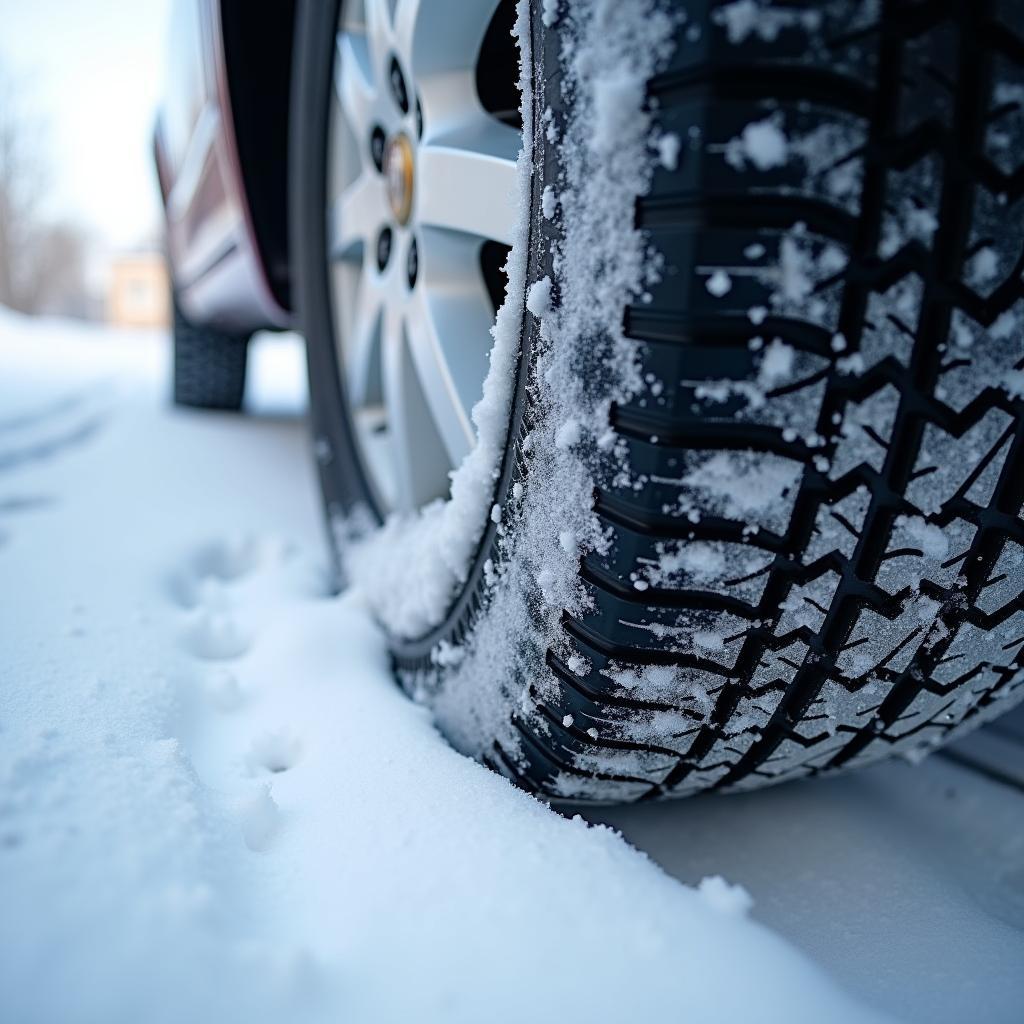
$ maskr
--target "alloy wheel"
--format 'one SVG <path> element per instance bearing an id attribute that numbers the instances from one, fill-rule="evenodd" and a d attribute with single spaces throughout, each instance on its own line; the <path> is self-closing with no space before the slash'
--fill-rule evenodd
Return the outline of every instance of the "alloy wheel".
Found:
<path id="1" fill-rule="evenodd" d="M 327 236 L 335 333 L 357 447 L 381 513 L 411 510 L 448 493 L 449 475 L 475 443 L 471 409 L 481 395 L 492 341 L 490 331 L 500 290 L 494 282 L 515 229 L 516 164 L 522 138 L 513 110 L 497 108 L 497 95 L 508 109 L 509 83 L 488 84 L 488 72 L 515 80 L 508 59 L 496 59 L 489 38 L 498 39 L 507 56 L 509 43 L 496 28 L 511 5 L 494 0 L 355 0 L 343 4 L 337 32 L 328 144 Z"/>

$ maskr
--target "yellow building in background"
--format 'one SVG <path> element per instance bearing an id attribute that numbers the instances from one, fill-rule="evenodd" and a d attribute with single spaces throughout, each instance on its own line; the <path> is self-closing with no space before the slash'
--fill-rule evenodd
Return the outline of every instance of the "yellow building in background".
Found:
<path id="1" fill-rule="evenodd" d="M 112 260 L 107 298 L 107 320 L 114 325 L 128 327 L 163 327 L 170 323 L 169 283 L 163 254 L 155 252 L 143 252 L 118 257 Z"/>

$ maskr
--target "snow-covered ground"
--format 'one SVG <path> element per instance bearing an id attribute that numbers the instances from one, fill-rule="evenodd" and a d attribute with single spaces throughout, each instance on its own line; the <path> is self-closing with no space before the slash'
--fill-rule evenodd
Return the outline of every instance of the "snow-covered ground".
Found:
<path id="1" fill-rule="evenodd" d="M 886 1014 L 919 1021 L 1019 1021 L 1024 997 L 1024 793 L 936 757 L 916 771 L 904 764 L 748 796 L 589 812 L 589 821 L 554 812 L 452 751 L 390 681 L 385 648 L 358 595 L 329 596 L 319 510 L 303 427 L 301 349 L 288 338 L 260 342 L 247 418 L 176 411 L 167 404 L 167 339 L 0 315 L 0 1018 L 7 1021 L 337 1021 L 870 1020 Z"/>

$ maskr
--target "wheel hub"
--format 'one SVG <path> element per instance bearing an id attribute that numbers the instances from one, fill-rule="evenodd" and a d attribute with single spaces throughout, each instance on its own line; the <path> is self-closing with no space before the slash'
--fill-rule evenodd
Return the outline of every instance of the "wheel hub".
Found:
<path id="1" fill-rule="evenodd" d="M 384 158 L 384 171 L 388 200 L 393 214 L 399 225 L 404 226 L 408 223 L 412 209 L 413 202 L 414 162 L 412 145 L 407 135 L 403 132 L 392 137 L 387 143 Z"/>

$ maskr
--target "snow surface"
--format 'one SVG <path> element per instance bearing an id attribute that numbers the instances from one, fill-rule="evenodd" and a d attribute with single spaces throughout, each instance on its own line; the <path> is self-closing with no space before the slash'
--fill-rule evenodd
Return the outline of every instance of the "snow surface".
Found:
<path id="1" fill-rule="evenodd" d="M 423 710 L 403 697 L 390 678 L 386 650 L 358 592 L 331 598 L 307 441 L 302 425 L 280 415 L 297 398 L 298 375 L 285 338 L 255 348 L 258 419 L 175 411 L 166 404 L 167 352 L 163 337 L 24 320 L 0 315 L 0 576 L 2 589 L 0 725 L 0 1006 L 9 1021 L 410 1021 L 691 1019 L 702 1020 L 872 1020 L 801 954 L 757 923 L 757 894 L 715 878 L 694 889 L 680 884 L 606 828 L 558 815 L 444 744 Z"/>
<path id="2" fill-rule="evenodd" d="M 853 991 L 904 1020 L 932 1024 L 958 1024 L 973 1020 L 994 1024 L 1018 1024 L 1024 1000 L 1024 871 L 1024 792 L 995 784 L 938 754 L 917 767 L 893 761 L 851 774 L 733 796 L 597 810 L 590 817 L 613 825 L 681 881 L 718 888 L 708 877 L 719 871 L 755 896 L 754 916 L 766 921 L 818 960 Z"/>

